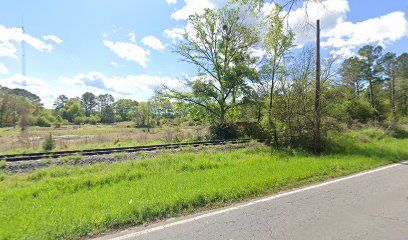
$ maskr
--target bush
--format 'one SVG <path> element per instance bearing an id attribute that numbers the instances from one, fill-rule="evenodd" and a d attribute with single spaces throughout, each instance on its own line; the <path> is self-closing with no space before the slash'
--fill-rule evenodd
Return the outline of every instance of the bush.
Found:
<path id="1" fill-rule="evenodd" d="M 234 139 L 238 138 L 241 134 L 240 133 L 237 125 L 233 123 L 224 123 L 220 124 L 215 124 L 211 126 L 210 127 L 210 134 L 212 139 L 219 140 L 223 140 Z"/>
<path id="2" fill-rule="evenodd" d="M 239 132 L 246 136 L 250 138 L 257 139 L 266 139 L 270 138 L 268 131 L 260 124 L 259 124 L 255 122 L 241 122 L 236 124 L 238 127 Z"/>
<path id="3" fill-rule="evenodd" d="M 349 116 L 352 120 L 357 120 L 362 123 L 366 123 L 370 120 L 374 118 L 375 114 L 375 110 L 370 106 L 369 102 L 362 99 L 355 99 L 348 101 L 346 104 L 346 110 Z"/>
<path id="4" fill-rule="evenodd" d="M 42 127 L 50 127 L 51 125 L 51 124 L 45 117 L 41 116 L 37 118 L 35 124 L 36 125 Z"/>
<path id="5" fill-rule="evenodd" d="M 48 137 L 47 137 L 43 143 L 42 147 L 44 151 L 49 151 L 53 150 L 56 146 L 55 142 L 51 134 L 51 132 Z"/>
<path id="6" fill-rule="evenodd" d="M 96 115 L 93 115 L 89 117 L 88 122 L 89 124 L 96 125 L 96 124 L 101 122 L 101 118 L 100 117 Z"/>
<path id="7" fill-rule="evenodd" d="M 58 115 L 55 119 L 54 123 L 54 127 L 56 128 L 60 128 L 63 123 L 63 121 L 62 117 Z"/>
<path id="8" fill-rule="evenodd" d="M 88 119 L 85 117 L 76 117 L 73 119 L 73 123 L 76 125 L 82 125 L 86 123 L 87 123 Z"/>

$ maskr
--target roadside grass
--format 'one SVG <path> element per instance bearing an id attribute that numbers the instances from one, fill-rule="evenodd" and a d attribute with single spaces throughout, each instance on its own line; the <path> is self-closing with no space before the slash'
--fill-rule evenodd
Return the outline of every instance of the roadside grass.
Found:
<path id="1" fill-rule="evenodd" d="M 199 209 L 222 206 L 229 203 L 276 192 L 373 168 L 408 158 L 408 139 L 396 139 L 385 136 L 379 136 L 371 130 L 336 135 L 332 135 L 328 152 L 319 156 L 303 153 L 287 154 L 283 153 L 271 155 L 270 148 L 259 145 L 250 148 L 216 152 L 204 151 L 196 153 L 183 153 L 109 165 L 103 164 L 79 167 L 73 166 L 57 166 L 35 171 L 29 174 L 4 175 L 0 180 L 0 239 L 75 239 L 100 233 L 107 230 L 141 223 L 192 212 Z"/>

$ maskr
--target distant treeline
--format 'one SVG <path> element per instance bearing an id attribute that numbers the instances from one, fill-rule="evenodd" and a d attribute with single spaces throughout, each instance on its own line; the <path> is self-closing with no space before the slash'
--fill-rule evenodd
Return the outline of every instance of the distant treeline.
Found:
<path id="1" fill-rule="evenodd" d="M 28 91 L 21 89 L 11 89 L 4 87 L 0 87 L 0 127 L 21 127 L 23 130 L 29 126 L 51 127 L 52 126 L 58 127 L 64 124 L 74 124 L 78 125 L 87 124 L 99 124 L 97 123 L 109 124 L 126 121 L 134 121 L 135 126 L 146 127 L 161 125 L 167 123 L 177 123 L 181 121 L 185 122 L 183 111 L 177 109 L 187 109 L 180 106 L 182 103 L 172 103 L 167 99 L 161 99 L 153 98 L 149 101 L 139 102 L 129 99 L 120 99 L 116 101 L 111 95 L 105 94 L 96 96 L 92 93 L 88 92 L 77 98 L 69 98 L 64 95 L 58 96 L 54 103 L 54 109 L 45 109 L 41 103 L 40 97 Z"/>

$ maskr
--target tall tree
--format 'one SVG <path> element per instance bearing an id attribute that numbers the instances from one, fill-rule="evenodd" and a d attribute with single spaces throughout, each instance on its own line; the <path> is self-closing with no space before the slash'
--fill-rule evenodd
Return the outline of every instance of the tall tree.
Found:
<path id="1" fill-rule="evenodd" d="M 255 59 L 251 57 L 251 50 L 258 41 L 258 37 L 251 28 L 251 24 L 247 21 L 238 8 L 233 8 L 225 7 L 223 8 L 214 10 L 206 9 L 202 15 L 197 15 L 190 16 L 189 21 L 192 31 L 184 33 L 184 37 L 176 49 L 175 52 L 181 56 L 183 61 L 193 64 L 198 67 L 199 73 L 196 77 L 185 81 L 186 86 L 190 91 L 184 92 L 170 89 L 170 97 L 184 101 L 193 103 L 203 108 L 216 119 L 215 121 L 221 123 L 225 123 L 228 112 L 241 103 L 237 97 L 238 92 L 242 94 L 246 94 L 248 89 L 246 82 L 247 78 L 253 77 L 256 72 L 254 68 Z"/>
<path id="2" fill-rule="evenodd" d="M 343 83 L 347 89 L 351 90 L 347 91 L 351 96 L 355 95 L 359 95 L 362 92 L 364 84 L 362 83 L 361 72 L 361 62 L 359 58 L 357 57 L 350 57 L 343 62 L 339 70 Z"/>
<path id="3" fill-rule="evenodd" d="M 370 102 L 372 108 L 377 109 L 375 94 L 375 85 L 380 85 L 381 78 L 379 75 L 382 71 L 381 60 L 382 52 L 383 48 L 380 46 L 375 47 L 370 45 L 366 45 L 359 50 L 358 53 L 362 62 L 362 75 L 364 79 L 368 82 Z"/>
<path id="4" fill-rule="evenodd" d="M 283 21 L 281 14 L 282 14 L 282 7 L 276 6 L 274 10 L 266 17 L 266 21 L 267 31 L 264 41 L 264 49 L 266 52 L 267 59 L 266 64 L 270 65 L 270 79 L 266 79 L 267 81 L 266 83 L 269 87 L 268 123 L 273 133 L 276 147 L 280 146 L 279 145 L 277 132 L 276 127 L 273 121 L 273 103 L 275 87 L 275 78 L 277 74 L 279 68 L 282 68 L 281 64 L 283 59 L 289 50 L 293 47 L 293 43 L 294 35 L 290 30 L 286 30 Z"/>
<path id="5" fill-rule="evenodd" d="M 382 56 L 381 60 L 383 68 L 383 82 L 385 83 L 389 83 L 385 87 L 389 89 L 390 108 L 391 110 L 391 117 L 393 121 L 396 120 L 395 103 L 395 68 L 396 54 L 394 53 L 388 52 Z"/>
<path id="6" fill-rule="evenodd" d="M 66 95 L 59 95 L 55 100 L 53 106 L 56 112 L 57 110 L 57 112 L 66 105 L 69 99 L 68 98 Z"/>
<path id="7" fill-rule="evenodd" d="M 101 118 L 101 122 L 104 123 L 114 123 L 115 121 L 115 114 L 113 105 L 114 101 L 114 97 L 109 94 L 102 94 L 97 97 L 98 104 L 99 108 L 99 113 Z"/>
<path id="8" fill-rule="evenodd" d="M 90 117 L 92 113 L 93 114 L 94 111 L 96 106 L 97 106 L 96 96 L 92 93 L 90 92 L 86 92 L 81 96 L 81 100 L 80 100 L 82 108 L 84 109 L 86 117 Z"/>
<path id="9" fill-rule="evenodd" d="M 127 121 L 131 120 L 132 116 L 131 116 L 138 104 L 139 103 L 135 101 L 130 99 L 119 99 L 114 105 L 116 106 L 114 107 L 116 112 L 120 117 L 122 121 Z"/>
<path id="10" fill-rule="evenodd" d="M 78 98 L 70 98 L 64 106 L 64 107 L 59 110 L 59 114 L 65 119 L 72 123 L 73 123 L 76 118 L 84 117 L 85 113 L 80 104 L 80 102 Z"/>
<path id="11" fill-rule="evenodd" d="M 395 66 L 396 82 L 396 106 L 397 110 L 400 114 L 404 116 L 408 116 L 408 53 L 404 53 L 397 57 Z"/>

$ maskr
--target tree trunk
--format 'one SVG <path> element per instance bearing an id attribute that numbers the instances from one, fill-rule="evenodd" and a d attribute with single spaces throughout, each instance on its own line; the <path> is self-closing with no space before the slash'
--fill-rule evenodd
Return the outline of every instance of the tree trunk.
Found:
<path id="1" fill-rule="evenodd" d="M 223 124 L 225 123 L 226 119 L 226 111 L 224 106 L 223 103 L 220 107 L 220 123 Z"/>
<path id="2" fill-rule="evenodd" d="M 270 97 L 268 113 L 268 120 L 269 126 L 272 130 L 274 139 L 274 143 L 276 148 L 279 148 L 279 144 L 278 135 L 277 131 L 276 126 L 273 121 L 272 117 L 273 111 L 272 113 L 273 103 L 273 97 L 275 81 L 275 67 L 276 69 L 275 62 L 272 69 L 272 77 L 270 93 Z"/>
<path id="3" fill-rule="evenodd" d="M 372 108 L 376 109 L 375 106 L 374 92 L 373 89 L 372 80 L 369 80 L 369 87 L 370 103 Z"/>
<path id="4" fill-rule="evenodd" d="M 262 116 L 262 107 L 260 104 L 258 107 L 257 122 L 259 124 L 260 124 Z"/>

